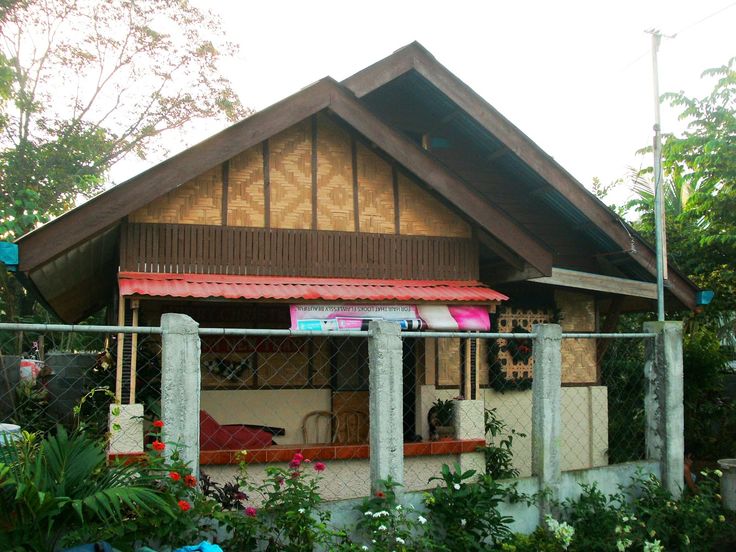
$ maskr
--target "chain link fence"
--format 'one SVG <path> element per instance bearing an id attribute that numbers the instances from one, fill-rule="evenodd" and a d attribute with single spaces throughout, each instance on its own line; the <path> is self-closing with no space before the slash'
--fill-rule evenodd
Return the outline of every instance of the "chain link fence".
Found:
<path id="1" fill-rule="evenodd" d="M 366 496 L 370 491 L 369 338 L 368 331 L 294 335 L 284 330 L 245 330 L 200 328 L 201 361 L 200 444 L 202 470 L 217 482 L 231 481 L 238 462 L 245 458 L 251 477 L 262 478 L 268 464 L 286 464 L 297 451 L 313 461 L 330 462 L 330 477 L 324 479 L 322 493 L 326 499 Z M 411 490 L 425 489 L 443 465 L 460 461 L 463 468 L 486 472 L 500 479 L 532 475 L 532 399 L 534 335 L 530 333 L 446 334 L 426 332 L 402 332 L 402 426 L 405 486 Z M 159 328 L 128 328 L 76 326 L 73 331 L 53 331 L 32 326 L 20 326 L 0 331 L 0 422 L 17 424 L 27 431 L 50 431 L 57 423 L 72 428 L 81 425 L 101 438 L 109 437 L 110 403 L 141 404 L 145 427 L 161 415 L 162 340 Z M 562 339 L 561 447 L 563 471 L 644 459 L 645 346 L 649 337 L 642 334 L 566 334 Z M 136 425 L 121 429 L 142 433 Z"/>

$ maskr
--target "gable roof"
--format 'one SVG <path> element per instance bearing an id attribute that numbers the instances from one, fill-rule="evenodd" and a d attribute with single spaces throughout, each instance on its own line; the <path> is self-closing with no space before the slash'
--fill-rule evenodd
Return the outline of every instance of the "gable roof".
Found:
<path id="1" fill-rule="evenodd" d="M 487 159 L 509 158 L 536 180 L 534 193 L 541 192 L 568 221 L 568 226 L 586 227 L 593 242 L 612 244 L 639 269 L 638 277 L 645 279 L 656 273 L 654 252 L 626 224 L 519 130 L 466 85 L 439 63 L 419 43 L 413 43 L 339 83 L 328 77 L 263 110 L 111 189 L 17 240 L 20 251 L 20 268 L 37 287 L 42 289 L 67 262 L 80 257 L 83 244 L 93 244 L 95 250 L 108 249 L 116 227 L 124 217 L 197 176 L 324 109 L 331 112 L 407 169 L 484 231 L 477 234 L 481 243 L 518 271 L 531 277 L 551 276 L 555 252 L 539 232 L 535 233 L 514 218 L 505 208 L 440 157 L 424 149 L 376 110 L 371 100 L 409 75 L 416 75 L 458 113 L 483 133 L 478 140 L 497 144 Z M 671 268 L 669 291 L 690 309 L 695 306 L 695 285 Z M 72 297 L 78 297 L 89 288 L 77 282 Z M 79 318 L 83 312 L 67 311 L 63 318 Z M 109 296 L 110 289 L 98 292 Z M 84 315 L 93 307 L 87 304 Z"/>
<path id="2" fill-rule="evenodd" d="M 503 212 L 471 190 L 463 181 L 425 153 L 419 146 L 381 121 L 364 106 L 346 89 L 329 77 L 321 80 L 286 99 L 246 119 L 92 199 L 54 220 L 19 238 L 21 272 L 32 270 L 109 227 L 127 215 L 186 182 L 194 176 L 212 168 L 285 129 L 324 109 L 328 109 L 414 174 L 448 202 L 502 243 L 513 243 L 519 256 L 544 275 L 551 274 L 552 254 Z"/>
<path id="3" fill-rule="evenodd" d="M 418 74 L 500 143 L 500 147 L 491 155 L 496 158 L 510 154 L 534 172 L 554 191 L 549 200 L 561 211 L 566 211 L 578 219 L 582 217 L 594 225 L 594 230 L 601 233 L 615 243 L 649 274 L 656 276 L 656 254 L 649 244 L 644 240 L 625 222 L 520 130 L 462 81 L 441 64 L 419 42 L 414 42 L 342 81 L 357 97 L 363 99 L 410 73 Z M 695 296 L 696 286 L 675 268 L 670 266 L 669 273 L 668 290 L 688 308 L 696 307 Z"/>

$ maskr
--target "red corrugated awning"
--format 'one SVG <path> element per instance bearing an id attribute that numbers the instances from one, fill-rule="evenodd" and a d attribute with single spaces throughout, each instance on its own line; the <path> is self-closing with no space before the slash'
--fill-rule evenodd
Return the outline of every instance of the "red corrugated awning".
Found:
<path id="1" fill-rule="evenodd" d="M 313 278 L 289 277 L 151 273 L 119 272 L 119 293 L 124 296 L 134 296 L 207 298 L 218 297 L 228 299 L 326 301 L 370 301 L 470 303 L 486 303 L 506 300 L 509 298 L 477 281 L 384 280 L 353 279 L 339 278 Z"/>

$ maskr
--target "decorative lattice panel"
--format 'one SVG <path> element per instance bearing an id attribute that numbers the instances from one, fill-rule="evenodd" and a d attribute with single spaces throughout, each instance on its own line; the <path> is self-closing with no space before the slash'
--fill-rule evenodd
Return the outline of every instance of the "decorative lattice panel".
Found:
<path id="1" fill-rule="evenodd" d="M 515 354 L 515 351 L 524 346 L 531 347 L 533 340 L 517 340 L 513 343 L 505 339 L 499 339 L 497 343 L 497 361 L 503 374 L 509 379 L 522 379 L 531 378 L 533 373 L 533 359 L 531 355 Z M 550 323 L 551 315 L 547 309 L 530 309 L 511 307 L 503 307 L 498 309 L 498 331 L 502 333 L 514 332 L 516 327 L 530 333 L 534 324 Z M 480 358 L 486 359 L 487 354 Z"/>
<path id="2" fill-rule="evenodd" d="M 437 338 L 437 370 L 436 385 L 441 387 L 456 386 L 460 385 L 460 338 Z"/>

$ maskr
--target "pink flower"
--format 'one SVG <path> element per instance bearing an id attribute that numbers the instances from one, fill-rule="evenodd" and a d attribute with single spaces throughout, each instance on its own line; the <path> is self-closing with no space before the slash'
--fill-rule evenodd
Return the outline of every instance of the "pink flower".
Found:
<path id="1" fill-rule="evenodd" d="M 249 517 L 256 517 L 257 513 L 257 509 L 253 506 L 249 506 L 245 508 L 245 515 Z"/>
<path id="2" fill-rule="evenodd" d="M 289 464 L 289 467 L 293 469 L 299 468 L 299 467 L 304 460 L 304 456 L 300 453 L 296 452 L 298 453 L 295 453 L 292 459 Z"/>
<path id="3" fill-rule="evenodd" d="M 326 465 L 322 462 L 316 462 L 314 465 L 314 470 L 318 472 L 321 472 L 325 470 L 326 469 Z"/>

